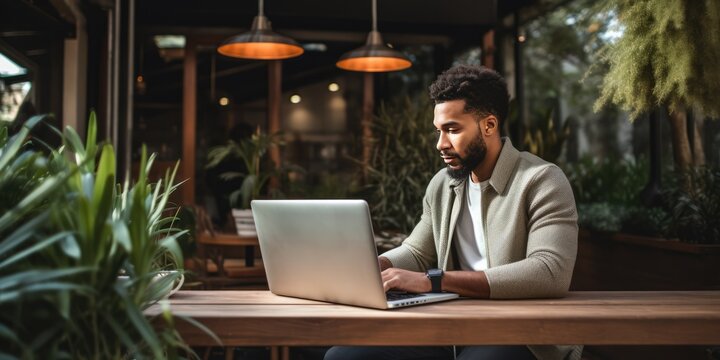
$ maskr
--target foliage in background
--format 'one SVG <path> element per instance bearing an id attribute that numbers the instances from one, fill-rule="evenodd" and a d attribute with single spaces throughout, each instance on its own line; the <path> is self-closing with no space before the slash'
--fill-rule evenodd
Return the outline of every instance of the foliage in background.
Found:
<path id="1" fill-rule="evenodd" d="M 593 104 L 600 95 L 599 88 L 607 65 L 597 65 L 596 52 L 611 40 L 613 17 L 612 13 L 598 6 L 598 2 L 591 0 L 576 0 L 570 2 L 564 1 L 559 7 L 557 0 L 550 3 L 539 17 L 523 25 L 526 41 L 522 43 L 524 77 L 525 107 L 525 126 L 532 137 L 536 137 L 535 123 L 545 123 L 551 108 L 553 122 L 557 130 L 563 127 L 562 122 L 572 123 L 571 135 L 565 143 L 565 161 L 574 161 L 585 153 L 592 153 L 598 156 L 622 156 L 629 151 L 617 137 L 618 128 L 626 121 L 616 107 L 609 106 L 600 114 L 593 113 Z M 524 136 L 512 139 L 517 146 L 523 147 Z M 594 139 L 582 148 L 582 138 Z M 594 65 L 597 71 L 588 74 L 588 69 Z M 554 162 L 560 159 L 549 157 L 542 157 Z"/>
<path id="2" fill-rule="evenodd" d="M 692 165 L 704 165 L 704 153 L 699 126 L 688 128 L 686 110 L 695 109 L 712 117 L 720 117 L 720 102 L 716 101 L 720 89 L 720 2 L 713 0 L 670 0 L 664 1 L 642 0 L 612 0 L 610 5 L 623 27 L 622 35 L 617 41 L 608 45 L 603 51 L 602 61 L 610 66 L 602 84 L 602 95 L 596 102 L 596 109 L 610 103 L 632 112 L 631 116 L 635 118 L 660 106 L 668 105 L 672 136 L 675 164 L 678 169 L 685 170 Z"/>
<path id="3" fill-rule="evenodd" d="M 192 353 L 173 329 L 174 320 L 166 307 L 155 323 L 143 314 L 144 309 L 161 299 L 181 273 L 156 278 L 160 270 L 181 268 L 182 255 L 175 239 L 184 232 L 173 226 L 174 217 L 166 212 L 168 196 L 178 186 L 173 184 L 174 172 L 152 185 L 146 177 L 154 156 L 147 157 L 143 151 L 138 179 L 132 184 L 128 181 L 121 185 L 115 183 L 115 156 L 111 145 L 99 146 L 96 142 L 96 122 L 93 114 L 89 123 L 87 140 L 84 145 L 71 127 L 64 130 L 62 147 L 50 150 L 49 157 L 32 149 L 27 141 L 29 131 L 39 120 L 33 117 L 15 137 L 7 137 L 7 130 L 0 131 L 0 193 L 17 192 L 19 201 L 10 204 L 4 197 L 0 206 L 8 210 L 0 218 L 0 357 L 21 358 L 176 358 L 180 349 Z M 34 179 L 32 187 L 18 186 L 18 178 Z M 119 279 L 118 274 L 125 274 L 127 278 Z"/>
<path id="4" fill-rule="evenodd" d="M 629 159 L 621 160 L 605 158 L 601 160 L 586 156 L 576 162 L 565 166 L 564 170 L 572 186 L 577 203 L 606 202 L 628 205 L 639 203 L 639 194 L 647 182 L 649 165 L 646 159 L 633 160 Z"/>
<path id="5" fill-rule="evenodd" d="M 561 154 L 566 141 L 570 134 L 570 119 L 566 119 L 560 126 L 555 126 L 557 107 L 550 107 L 546 109 L 538 109 L 531 114 L 531 125 L 525 129 L 525 134 L 522 144 L 524 149 L 552 163 L 557 163 Z M 510 103 L 508 117 L 504 127 L 506 135 L 512 127 L 517 126 L 519 119 L 516 99 L 512 99 Z"/>
<path id="6" fill-rule="evenodd" d="M 562 151 L 563 146 L 570 133 L 570 121 L 566 120 L 556 128 L 553 114 L 554 110 L 548 110 L 539 117 L 536 117 L 535 120 L 527 130 L 523 142 L 527 149 L 534 154 L 550 162 L 556 163 Z"/>
<path id="7" fill-rule="evenodd" d="M 598 105 L 613 102 L 632 112 L 635 117 L 662 104 L 668 104 L 673 111 L 682 106 L 695 107 L 712 116 L 720 117 L 720 104 L 717 100 L 717 95 L 720 91 L 720 72 L 716 66 L 720 61 L 720 3 L 712 0 L 669 0 L 660 2 L 649 0 L 614 0 L 610 2 L 618 13 L 620 22 L 624 25 L 624 32 L 617 42 L 608 47 L 603 57 L 610 65 L 610 70 L 604 80 L 602 97 L 598 99 Z"/>
<path id="8" fill-rule="evenodd" d="M 265 134 L 258 131 L 249 138 L 242 139 L 238 142 L 230 140 L 224 145 L 211 148 L 208 154 L 208 162 L 205 168 L 213 168 L 227 158 L 237 158 L 243 161 L 245 169 L 224 173 L 220 176 L 227 181 L 243 177 L 242 186 L 230 194 L 230 205 L 244 209 L 250 209 L 250 201 L 259 197 L 264 186 L 272 176 L 281 174 L 273 163 L 265 165 L 261 164 L 265 155 L 271 147 L 283 145 L 280 134 Z"/>
<path id="9" fill-rule="evenodd" d="M 586 157 L 577 163 L 566 165 L 564 169 L 572 186 L 578 207 L 579 225 L 590 230 L 628 233 L 669 238 L 678 238 L 683 242 L 720 245 L 720 169 L 705 167 L 693 169 L 685 172 L 667 172 L 663 180 L 664 190 L 661 203 L 653 207 L 646 206 L 639 197 L 647 182 L 648 172 L 648 163 L 643 159 L 636 161 L 615 161 L 611 160 L 599 161 Z"/>
<path id="10" fill-rule="evenodd" d="M 644 235 L 663 235 L 667 233 L 666 224 L 669 214 L 662 208 L 651 208 L 645 207 L 640 198 L 640 194 L 647 182 L 649 164 L 643 157 L 638 160 L 617 160 L 611 159 L 597 160 L 587 155 L 575 163 L 565 165 L 564 170 L 567 175 L 572 187 L 577 205 L 579 217 L 578 222 L 581 227 L 592 230 L 612 232 L 621 231 Z"/>
<path id="11" fill-rule="evenodd" d="M 720 48 L 720 20 L 717 1 L 693 0 L 650 1 L 614 0 L 610 2 L 597 2 L 590 0 L 578 0 L 558 5 L 552 2 L 550 11 L 524 25 L 527 40 L 523 44 L 523 57 L 532 60 L 525 62 L 525 93 L 528 117 L 533 118 L 533 109 L 560 108 L 553 120 L 571 117 L 577 121 L 572 124 L 572 134 L 566 143 L 566 163 L 576 162 L 582 135 L 589 140 L 588 151 L 598 159 L 614 159 L 644 151 L 648 140 L 644 132 L 638 132 L 644 124 L 634 124 L 632 129 L 623 123 L 621 108 L 640 114 L 672 102 L 671 98 L 703 97 L 717 110 L 720 103 L 714 100 L 720 89 Z M 619 231 L 671 238 L 676 237 L 691 242 L 710 237 L 706 235 L 690 235 L 715 228 L 713 214 L 701 221 L 711 203 L 710 197 L 700 198 L 694 186 L 703 186 L 678 172 L 666 172 L 663 184 L 667 190 L 660 205 L 648 207 L 638 197 L 646 183 L 648 171 L 644 160 L 626 161 L 581 159 L 577 164 L 564 166 L 573 186 L 578 206 L 579 222 L 585 228 L 604 231 Z M 676 162 L 678 149 L 682 148 L 695 165 L 702 163 L 704 151 L 700 140 L 690 149 L 689 138 L 713 138 L 702 132 L 702 116 L 696 116 L 693 133 L 687 134 L 691 122 L 685 122 L 684 111 L 676 111 L 670 116 Z M 619 125 L 633 130 L 631 148 L 622 145 L 627 136 L 619 131 Z M 698 103 L 676 101 L 698 114 Z M 600 113 L 592 114 L 593 102 Z"/>
<path id="12" fill-rule="evenodd" d="M 401 101 L 388 104 L 382 103 L 373 125 L 373 153 L 370 160 L 368 172 L 368 198 L 376 230 L 393 230 L 408 233 L 414 228 L 422 213 L 422 200 L 427 185 L 435 173 L 443 167 L 441 159 L 438 155 L 432 109 L 428 100 L 420 100 L 407 97 Z"/>
<path id="13" fill-rule="evenodd" d="M 324 199 L 344 199 L 354 197 L 358 190 L 358 178 L 355 174 L 337 173 L 328 172 L 319 174 L 318 184 L 310 185 L 303 181 L 294 181 L 288 178 L 283 180 L 283 184 L 287 184 L 287 194 L 289 198 Z M 296 170 L 297 173 L 303 174 L 304 170 Z"/>
<path id="14" fill-rule="evenodd" d="M 673 178 L 671 185 L 665 195 L 666 201 L 672 216 L 673 220 L 670 224 L 672 232 L 682 240 L 686 242 L 706 244 L 720 244 L 720 169 L 716 168 L 703 167 L 694 169 Z M 684 185 L 691 184 L 688 191 Z"/>
<path id="15" fill-rule="evenodd" d="M 193 206 L 181 206 L 176 216 L 176 221 L 174 225 L 177 228 L 185 230 L 187 231 L 183 234 L 178 236 L 177 240 L 182 252 L 184 259 L 189 259 L 195 254 L 197 246 L 196 239 L 197 217 Z"/>

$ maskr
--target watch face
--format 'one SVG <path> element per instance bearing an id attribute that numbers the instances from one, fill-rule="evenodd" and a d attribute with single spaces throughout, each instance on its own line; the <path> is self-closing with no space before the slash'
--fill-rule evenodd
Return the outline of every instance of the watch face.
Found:
<path id="1" fill-rule="evenodd" d="M 434 277 L 438 276 L 442 276 L 443 272 L 441 269 L 431 269 L 427 271 L 428 276 Z"/>

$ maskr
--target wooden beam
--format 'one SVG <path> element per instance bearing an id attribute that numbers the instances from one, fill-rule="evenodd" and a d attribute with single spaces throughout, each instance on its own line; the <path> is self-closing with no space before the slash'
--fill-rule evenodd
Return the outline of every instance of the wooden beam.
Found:
<path id="1" fill-rule="evenodd" d="M 197 93 L 196 89 L 197 77 L 197 58 L 196 47 L 194 39 L 190 37 L 186 41 L 184 62 L 183 79 L 183 129 L 182 138 L 183 148 L 182 152 L 181 179 L 186 180 L 182 187 L 182 202 L 186 205 L 191 205 L 195 203 L 195 162 L 196 140 L 196 127 Z"/>

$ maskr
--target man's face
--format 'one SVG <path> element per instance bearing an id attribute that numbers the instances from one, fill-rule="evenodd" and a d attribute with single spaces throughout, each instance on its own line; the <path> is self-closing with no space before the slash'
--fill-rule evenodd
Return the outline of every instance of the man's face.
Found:
<path id="1" fill-rule="evenodd" d="M 435 105 L 434 112 L 434 123 L 438 136 L 438 141 L 436 146 L 448 168 L 448 174 L 457 179 L 466 179 L 471 173 L 484 160 L 487 151 L 486 144 L 480 131 L 480 124 L 483 120 L 478 121 L 475 114 L 464 112 L 465 100 L 454 100 Z"/>

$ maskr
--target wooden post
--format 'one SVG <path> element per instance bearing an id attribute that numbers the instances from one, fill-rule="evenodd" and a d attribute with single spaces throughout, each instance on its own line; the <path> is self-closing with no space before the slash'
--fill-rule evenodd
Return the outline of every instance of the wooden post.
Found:
<path id="1" fill-rule="evenodd" d="M 192 37 L 187 37 L 184 56 L 183 83 L 183 127 L 182 140 L 183 146 L 181 164 L 181 175 L 180 179 L 187 180 L 182 186 L 182 202 L 186 205 L 193 205 L 195 202 L 195 163 L 196 141 L 196 127 L 197 93 L 196 89 L 197 81 L 197 57 L 195 41 Z"/>
<path id="2" fill-rule="evenodd" d="M 268 98 L 267 109 L 268 133 L 271 134 L 277 133 L 281 129 L 280 118 L 280 111 L 282 91 L 281 85 L 282 83 L 282 64 L 280 60 L 273 60 L 268 62 Z M 269 150 L 270 157 L 275 166 L 280 167 L 282 164 L 280 149 L 278 146 L 272 146 Z M 270 180 L 270 188 L 277 189 L 281 185 L 278 176 L 273 176 Z"/>
<path id="3" fill-rule="evenodd" d="M 366 184 L 368 180 L 368 170 L 372 153 L 373 144 L 372 143 L 372 129 L 374 100 L 374 80 L 373 73 L 364 73 L 363 92 L 363 109 L 361 125 L 362 129 L 362 142 L 363 148 L 362 152 L 363 174 L 363 180 Z"/>
<path id="4" fill-rule="evenodd" d="M 495 32 L 494 30 L 490 30 L 485 33 L 483 37 L 482 51 L 481 58 L 482 56 L 481 62 L 485 67 L 489 68 L 494 69 L 495 44 L 494 45 Z"/>

